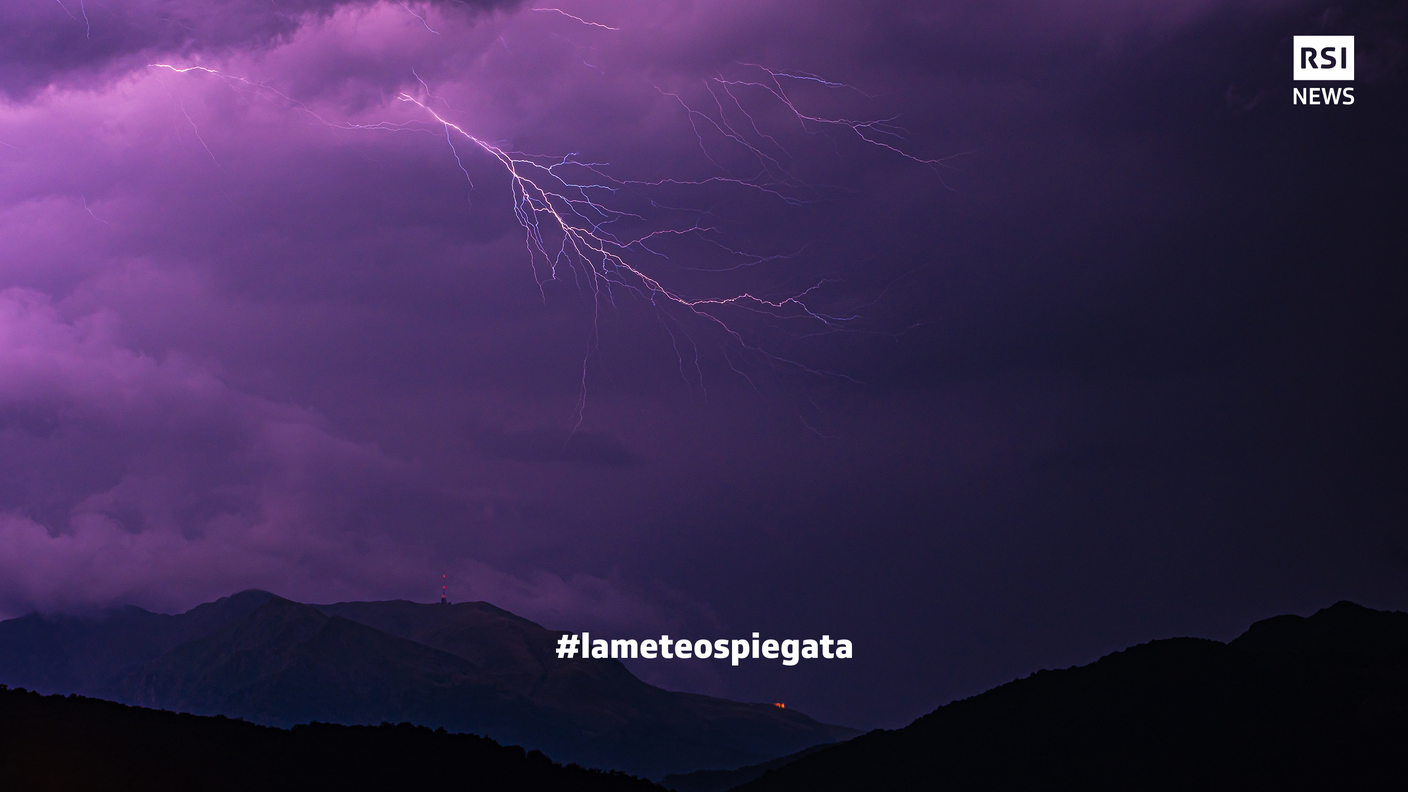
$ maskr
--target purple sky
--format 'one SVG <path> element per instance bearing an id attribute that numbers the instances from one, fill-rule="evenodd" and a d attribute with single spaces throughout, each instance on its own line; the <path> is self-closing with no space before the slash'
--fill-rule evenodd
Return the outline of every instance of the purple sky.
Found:
<path id="1" fill-rule="evenodd" d="M 776 702 L 849 726 L 896 726 L 943 703 L 1040 668 L 1083 663 L 1128 644 L 1180 634 L 1229 639 L 1254 619 L 1353 599 L 1376 608 L 1408 608 L 1404 422 L 1405 4 L 1401 2 L 692 2 L 432 3 L 235 0 L 13 0 L 0 6 L 0 617 L 121 602 L 172 612 L 253 586 L 303 601 L 438 597 L 442 573 L 454 600 L 484 599 L 553 627 L 619 636 L 850 636 L 858 657 L 844 664 L 733 669 L 716 663 L 637 663 L 637 674 L 667 687 Z M 653 238 L 622 261 L 683 301 L 764 298 L 688 308 L 618 267 L 609 282 L 529 255 L 504 166 L 435 116 L 502 150 L 598 164 L 555 171 L 618 216 L 598 233 Z M 1291 106 L 1290 35 L 1356 34 L 1355 107 Z M 903 138 L 806 123 L 765 88 L 767 68 L 803 115 L 902 126 Z"/>

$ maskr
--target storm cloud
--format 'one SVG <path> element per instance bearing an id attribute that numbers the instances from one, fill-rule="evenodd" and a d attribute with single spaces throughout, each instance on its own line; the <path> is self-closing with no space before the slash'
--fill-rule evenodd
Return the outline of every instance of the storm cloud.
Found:
<path id="1" fill-rule="evenodd" d="M 305 25 L 318 24 L 345 6 L 372 6 L 375 0 L 283 0 L 274 4 L 257 0 L 218 0 L 212 3 L 189 0 L 116 0 L 105 2 L 55 0 L 51 2 L 15 2 L 0 7 L 0 88 L 13 99 L 23 99 L 52 84 L 64 88 L 91 87 L 152 57 L 217 58 L 235 50 L 268 49 L 289 38 Z M 413 7 L 471 16 L 498 7 L 513 7 L 517 2 L 453 0 L 421 1 L 405 6 L 408 14 Z"/>

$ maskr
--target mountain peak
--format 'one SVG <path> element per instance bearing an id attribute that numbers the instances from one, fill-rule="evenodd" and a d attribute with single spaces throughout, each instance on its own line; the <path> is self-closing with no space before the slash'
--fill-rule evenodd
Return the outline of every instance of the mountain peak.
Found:
<path id="1" fill-rule="evenodd" d="M 1408 652 L 1408 613 L 1393 611 L 1376 611 L 1346 600 L 1342 600 L 1307 617 L 1292 615 L 1278 616 L 1256 622 L 1244 633 L 1229 644 L 1235 649 L 1257 653 L 1353 652 L 1376 653 Z"/>

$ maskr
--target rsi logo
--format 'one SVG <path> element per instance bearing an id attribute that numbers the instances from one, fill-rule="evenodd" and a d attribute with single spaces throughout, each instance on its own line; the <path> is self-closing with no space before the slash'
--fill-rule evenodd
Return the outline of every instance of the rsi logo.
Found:
<path id="1" fill-rule="evenodd" d="M 1352 81 L 1354 77 L 1355 54 L 1353 36 L 1294 36 L 1293 41 L 1294 61 L 1292 78 L 1296 81 Z M 1327 105 L 1334 104 L 1352 105 L 1354 101 L 1353 86 L 1340 88 L 1318 87 L 1293 87 L 1293 104 Z"/>

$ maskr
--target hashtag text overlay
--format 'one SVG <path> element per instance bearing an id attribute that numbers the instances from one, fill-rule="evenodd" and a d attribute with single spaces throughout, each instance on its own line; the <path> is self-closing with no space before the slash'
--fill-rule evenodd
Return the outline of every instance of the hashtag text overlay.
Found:
<path id="1" fill-rule="evenodd" d="M 822 635 L 820 639 L 760 639 L 760 633 L 754 632 L 751 639 L 701 639 L 692 641 L 687 639 L 673 639 L 663 634 L 658 641 L 654 639 L 592 639 L 587 631 L 580 634 L 562 634 L 557 642 L 557 657 L 563 659 L 580 657 L 596 659 L 660 658 L 667 659 L 728 659 L 736 667 L 742 659 L 781 659 L 784 666 L 794 666 L 804 659 L 851 659 L 853 655 L 852 641 L 846 639 L 833 639 L 828 635 Z"/>

